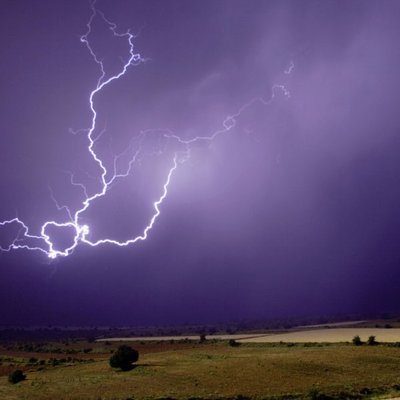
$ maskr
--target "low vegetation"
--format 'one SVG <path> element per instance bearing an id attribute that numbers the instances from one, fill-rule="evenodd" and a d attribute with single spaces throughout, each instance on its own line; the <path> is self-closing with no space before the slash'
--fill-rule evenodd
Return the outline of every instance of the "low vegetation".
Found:
<path id="1" fill-rule="evenodd" d="M 93 350 L 90 354 L 91 362 L 54 362 L 53 354 L 0 351 L 0 399 L 43 400 L 63 399 L 68 400 L 96 400 L 101 399 L 124 400 L 129 398 L 137 400 L 194 399 L 246 400 L 251 399 L 360 399 L 385 394 L 400 395 L 400 347 L 386 344 L 354 346 L 350 344 L 331 344 L 261 343 L 236 345 L 230 341 L 218 342 L 208 340 L 202 343 L 196 340 L 189 342 L 149 342 L 145 344 L 135 343 L 136 352 L 140 354 L 140 364 L 135 356 L 134 350 L 125 344 L 107 343 L 92 343 Z M 7 377 L 18 368 L 26 378 L 15 385 L 9 384 Z M 88 348 L 87 343 L 79 342 L 68 346 L 77 349 Z M 122 364 L 110 366 L 110 359 L 121 361 L 122 355 Z M 88 356 L 83 352 L 81 357 Z M 137 367 L 131 368 L 134 362 Z"/>
<path id="2" fill-rule="evenodd" d="M 112 368 L 119 368 L 124 371 L 127 371 L 133 368 L 133 363 L 137 362 L 139 357 L 138 351 L 126 345 L 121 345 L 114 354 L 110 357 L 109 363 Z"/>
<path id="3" fill-rule="evenodd" d="M 371 337 L 370 335 L 367 341 L 367 345 L 374 346 L 372 345 L 376 345 L 379 343 L 376 340 L 375 336 L 371 335 Z"/>
<path id="4" fill-rule="evenodd" d="M 26 379 L 26 375 L 20 370 L 18 369 L 9 374 L 8 379 L 8 380 L 11 384 L 15 384 L 20 382 Z"/>
<path id="5" fill-rule="evenodd" d="M 362 331 L 357 327 L 343 329 L 338 327 L 281 331 L 275 335 L 267 335 L 261 331 L 249 331 L 247 336 L 216 337 L 222 330 L 213 330 L 209 327 L 192 329 L 195 334 L 192 338 L 184 337 L 188 332 L 176 333 L 163 342 L 159 337 L 162 333 L 156 330 L 150 338 L 143 335 L 137 341 L 114 341 L 108 338 L 128 336 L 133 332 L 114 330 L 110 336 L 108 330 L 102 333 L 95 329 L 79 335 L 75 332 L 52 330 L 44 332 L 52 336 L 27 339 L 28 333 L 21 331 L 3 331 L 3 341 L 0 333 L 0 400 L 51 400 L 55 399 L 72 400 L 128 400 L 204 399 L 219 400 L 247 400 L 364 399 L 400 397 L 400 335 L 399 322 L 390 320 L 392 329 L 387 329 L 385 320 L 368 324 Z M 100 342 L 97 338 L 107 338 Z"/>
<path id="6" fill-rule="evenodd" d="M 352 339 L 352 343 L 356 346 L 361 346 L 363 343 L 359 335 L 357 335 Z"/>

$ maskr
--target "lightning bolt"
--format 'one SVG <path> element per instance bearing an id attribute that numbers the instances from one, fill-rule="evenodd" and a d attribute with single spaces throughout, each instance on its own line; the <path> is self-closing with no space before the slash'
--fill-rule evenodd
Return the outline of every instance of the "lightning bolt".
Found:
<path id="1" fill-rule="evenodd" d="M 71 185 L 81 188 L 84 198 L 79 208 L 74 212 L 66 205 L 60 205 L 56 199 L 51 188 L 49 188 L 51 198 L 59 211 L 65 211 L 68 217 L 66 222 L 59 222 L 52 220 L 44 222 L 38 234 L 32 234 L 28 226 L 18 217 L 7 220 L 0 221 L 0 227 L 17 226 L 19 230 L 15 238 L 5 247 L 0 247 L 1 251 L 8 252 L 12 250 L 22 249 L 41 252 L 51 259 L 70 256 L 80 243 L 95 247 L 106 243 L 118 246 L 127 246 L 146 239 L 161 213 L 161 206 L 168 195 L 168 189 L 173 176 L 179 165 L 184 164 L 190 157 L 191 145 L 200 141 L 212 141 L 218 136 L 227 133 L 236 127 L 238 118 L 250 107 L 257 103 L 268 106 L 280 91 L 284 96 L 290 97 L 289 91 L 282 85 L 273 85 L 269 99 L 257 96 L 245 104 L 236 112 L 228 116 L 223 120 L 221 129 L 207 135 L 184 139 L 169 129 L 161 128 L 155 128 L 142 131 L 139 136 L 137 148 L 123 172 L 117 168 L 118 160 L 132 149 L 132 144 L 122 153 L 115 156 L 111 175 L 104 162 L 95 150 L 95 145 L 105 130 L 96 135 L 98 114 L 95 105 L 95 98 L 101 93 L 103 89 L 126 75 L 130 67 L 138 65 L 146 61 L 140 54 L 135 52 L 134 42 L 135 36 L 130 30 L 120 33 L 115 23 L 107 19 L 105 15 L 96 6 L 96 0 L 91 3 L 91 14 L 87 24 L 87 30 L 79 39 L 85 45 L 94 62 L 99 67 L 100 73 L 96 86 L 90 93 L 88 102 L 91 113 L 91 121 L 89 129 L 69 130 L 73 135 L 85 133 L 88 141 L 87 151 L 101 170 L 99 180 L 102 188 L 90 195 L 84 184 L 75 181 L 73 172 L 69 172 Z M 143 155 L 142 141 L 150 134 L 159 134 L 164 139 L 176 143 L 178 149 L 174 152 L 168 172 L 159 197 L 153 204 L 153 213 L 146 227 L 138 236 L 123 241 L 107 238 L 94 241 L 89 238 L 90 230 L 89 225 L 81 223 L 82 214 L 89 209 L 94 201 L 106 195 L 116 180 L 128 177 L 132 172 L 134 165 Z M 108 76 L 103 62 L 93 49 L 89 40 L 92 29 L 93 22 L 97 17 L 101 19 L 115 37 L 125 39 L 129 47 L 128 58 L 118 73 Z M 72 244 L 63 250 L 57 249 L 48 232 L 50 228 L 70 229 L 74 232 Z M 293 60 L 283 73 L 290 74 L 294 67 Z M 150 154 L 160 155 L 161 151 Z"/>

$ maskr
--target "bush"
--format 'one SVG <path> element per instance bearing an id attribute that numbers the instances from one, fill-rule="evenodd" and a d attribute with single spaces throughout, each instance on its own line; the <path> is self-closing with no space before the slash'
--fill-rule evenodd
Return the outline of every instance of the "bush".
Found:
<path id="1" fill-rule="evenodd" d="M 393 389 L 397 391 L 400 391 L 400 384 L 393 384 L 392 386 L 392 390 Z"/>
<path id="2" fill-rule="evenodd" d="M 360 336 L 357 335 L 352 339 L 352 343 L 357 346 L 359 346 L 363 344 L 363 342 L 361 340 Z"/>
<path id="3" fill-rule="evenodd" d="M 369 336 L 368 341 L 367 339 L 367 344 L 371 346 L 376 345 L 379 343 L 376 340 L 375 336 Z"/>
<path id="4" fill-rule="evenodd" d="M 132 369 L 132 364 L 136 362 L 139 357 L 139 353 L 134 349 L 129 346 L 125 345 L 121 345 L 115 352 L 111 357 L 109 363 L 112 368 L 119 368 L 124 371 Z"/>
<path id="5" fill-rule="evenodd" d="M 330 398 L 324 394 L 320 392 L 317 388 L 312 388 L 311 390 L 310 388 L 307 398 L 311 400 L 325 400 Z"/>
<path id="6" fill-rule="evenodd" d="M 365 395 L 369 395 L 373 393 L 372 389 L 368 388 L 369 387 L 365 387 L 360 390 L 360 394 Z"/>
<path id="7" fill-rule="evenodd" d="M 229 342 L 229 346 L 233 347 L 237 347 L 240 346 L 241 343 L 239 343 L 235 340 L 234 339 L 230 339 Z"/>
<path id="8" fill-rule="evenodd" d="M 21 370 L 14 370 L 8 377 L 8 381 L 13 384 L 15 384 L 26 379 L 26 377 Z"/>

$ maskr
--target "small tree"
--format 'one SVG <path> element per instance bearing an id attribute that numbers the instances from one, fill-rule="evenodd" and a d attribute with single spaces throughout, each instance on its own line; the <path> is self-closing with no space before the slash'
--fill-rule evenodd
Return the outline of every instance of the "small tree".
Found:
<path id="1" fill-rule="evenodd" d="M 354 345 L 359 346 L 363 344 L 359 335 L 356 335 L 352 340 L 352 342 Z"/>
<path id="2" fill-rule="evenodd" d="M 15 384 L 26 379 L 26 377 L 21 370 L 14 370 L 8 377 L 8 381 L 13 384 Z"/>
<path id="3" fill-rule="evenodd" d="M 376 340 L 375 336 L 369 336 L 368 341 L 367 339 L 367 344 L 371 346 L 376 345 L 379 343 Z"/>
<path id="4" fill-rule="evenodd" d="M 230 339 L 228 343 L 229 343 L 229 346 L 234 347 L 236 347 L 240 346 L 241 343 L 240 343 L 233 339 Z"/>
<path id="5" fill-rule="evenodd" d="M 139 357 L 139 352 L 129 346 L 125 345 L 121 345 L 111 357 L 109 361 L 111 368 L 119 368 L 124 371 L 130 370 L 133 366 L 131 365 L 136 362 Z"/>

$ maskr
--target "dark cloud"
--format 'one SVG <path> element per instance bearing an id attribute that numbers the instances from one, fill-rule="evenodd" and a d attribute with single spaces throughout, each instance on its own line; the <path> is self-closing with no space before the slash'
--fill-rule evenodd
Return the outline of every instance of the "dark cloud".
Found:
<path id="1" fill-rule="evenodd" d="M 0 254 L 0 324 L 140 324 L 220 321 L 236 319 L 397 310 L 400 305 L 396 293 L 400 255 L 398 248 L 400 184 L 398 92 L 400 4 L 393 1 L 200 1 L 98 1 L 98 6 L 119 26 L 139 32 L 135 47 L 149 61 L 130 70 L 128 75 L 108 88 L 98 100 L 99 126 L 108 128 L 99 143 L 99 151 L 108 164 L 112 162 L 111 154 L 125 150 L 131 137 L 148 128 L 169 128 L 183 138 L 208 135 L 222 127 L 223 119 L 254 98 L 270 99 L 273 84 L 284 84 L 291 92 L 290 100 L 279 90 L 270 106 L 257 101 L 237 118 L 237 127 L 211 142 L 193 145 L 190 161 L 179 167 L 171 183 L 169 195 L 148 240 L 123 249 L 107 245 L 95 249 L 81 245 L 72 256 L 50 262 L 42 254 L 23 251 Z M 91 12 L 87 3 L 78 1 L 17 1 L 4 2 L 1 29 L 0 117 L 2 130 L 0 153 L 0 218 L 12 218 L 16 212 L 36 231 L 47 218 L 61 218 L 50 197 L 48 184 L 61 203 L 77 207 L 82 199 L 81 188 L 70 186 L 70 170 L 93 191 L 99 183 L 87 176 L 100 174 L 85 150 L 85 135 L 69 135 L 69 128 L 87 127 L 91 118 L 86 99 L 99 74 L 80 38 Z M 171 160 L 171 149 L 155 135 L 145 143 L 148 149 L 163 147 L 165 156 L 146 159 L 130 181 L 115 186 L 108 197 L 96 203 L 84 217 L 99 238 L 107 231 L 121 240 L 142 230 L 151 215 L 152 199 L 158 196 Z M 91 39 L 112 72 L 118 66 L 127 46 L 121 41 L 115 42 L 101 24 L 96 24 Z M 2 229 L 1 240 L 6 243 L 12 233 Z M 290 75 L 284 73 L 293 61 L 295 67 Z"/>

